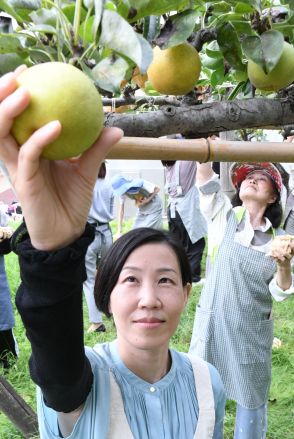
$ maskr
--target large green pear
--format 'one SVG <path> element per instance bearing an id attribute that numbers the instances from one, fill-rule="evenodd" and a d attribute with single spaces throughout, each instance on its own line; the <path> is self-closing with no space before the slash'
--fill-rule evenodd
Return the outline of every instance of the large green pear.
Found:
<path id="1" fill-rule="evenodd" d="M 97 138 L 102 130 L 104 118 L 103 109 L 100 95 L 90 78 L 77 68 L 69 64 L 58 62 L 49 62 L 32 66 L 22 72 L 17 79 L 19 85 L 28 89 L 31 97 L 30 103 L 23 113 L 15 119 L 12 128 L 13 135 L 20 146 L 31 136 L 34 131 L 50 121 L 59 120 L 62 126 L 62 131 L 60 136 L 45 148 L 42 157 L 52 160 L 64 159 L 77 156 L 90 147 Z"/>
<path id="2" fill-rule="evenodd" d="M 268 91 L 277 91 L 290 85 L 294 80 L 294 48 L 290 43 L 284 42 L 283 50 L 280 58 L 278 62 L 274 68 L 269 74 L 265 74 L 262 68 L 251 60 L 248 61 L 248 76 L 251 83 L 258 89 Z"/>
<path id="3" fill-rule="evenodd" d="M 199 77 L 201 69 L 201 61 L 197 50 L 190 43 L 182 43 L 182 44 L 162 50 L 158 47 L 153 48 L 153 60 L 147 71 L 148 78 L 155 90 L 162 94 L 173 95 L 181 95 L 186 94 L 192 90 Z"/>

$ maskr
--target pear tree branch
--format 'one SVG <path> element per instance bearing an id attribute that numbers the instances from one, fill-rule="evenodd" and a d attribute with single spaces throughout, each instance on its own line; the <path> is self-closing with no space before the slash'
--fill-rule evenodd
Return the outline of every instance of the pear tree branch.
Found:
<path id="1" fill-rule="evenodd" d="M 116 126 L 122 128 L 126 136 L 133 137 L 158 137 L 170 134 L 181 133 L 188 136 L 200 137 L 204 137 L 210 134 L 226 131 L 238 130 L 244 128 L 261 128 L 278 129 L 285 126 L 294 124 L 294 104 L 292 99 L 279 99 L 254 98 L 250 99 L 208 103 L 192 106 L 183 106 L 177 107 L 173 105 L 166 105 L 155 111 L 119 114 L 115 113 L 107 113 L 105 123 L 106 126 Z"/>

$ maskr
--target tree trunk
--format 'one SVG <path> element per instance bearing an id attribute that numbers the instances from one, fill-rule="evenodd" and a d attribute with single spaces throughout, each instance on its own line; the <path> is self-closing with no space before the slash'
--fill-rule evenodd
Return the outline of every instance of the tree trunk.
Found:
<path id="1" fill-rule="evenodd" d="M 29 405 L 17 394 L 11 385 L 7 382 L 3 376 L 0 376 L 0 410 L 6 415 L 19 431 L 23 434 L 24 438 L 30 439 L 34 437 L 38 437 L 38 428 L 37 419 L 36 415 Z"/>
<path id="2" fill-rule="evenodd" d="M 185 106 L 177 107 L 170 105 L 165 106 L 156 111 L 133 113 L 125 113 L 123 114 L 111 113 L 106 114 L 105 126 L 116 126 L 122 128 L 126 136 L 133 137 L 158 137 L 170 134 L 180 133 L 191 136 L 195 138 L 205 137 L 209 134 L 217 134 L 223 131 L 231 131 L 243 128 L 280 128 L 284 126 L 294 124 L 294 107 L 293 102 L 289 99 L 277 99 L 255 98 L 250 99 L 216 102 L 191 106 Z"/>

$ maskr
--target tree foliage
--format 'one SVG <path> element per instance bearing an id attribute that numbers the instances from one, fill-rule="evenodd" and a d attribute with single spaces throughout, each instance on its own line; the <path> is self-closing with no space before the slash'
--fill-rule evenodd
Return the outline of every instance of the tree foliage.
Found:
<path id="1" fill-rule="evenodd" d="M 121 103 L 130 101 L 136 104 L 135 108 L 144 111 L 153 111 L 159 108 L 146 99 L 142 107 L 142 100 L 136 98 L 135 92 L 138 88 L 138 73 L 145 74 L 152 60 L 152 48 L 156 45 L 163 49 L 188 41 L 199 51 L 202 64 L 201 75 L 192 92 L 180 100 L 180 105 L 197 105 L 205 102 L 252 98 L 253 97 L 276 98 L 276 93 L 256 91 L 249 82 L 247 72 L 247 60 L 252 60 L 262 68 L 265 73 L 271 72 L 280 60 L 284 41 L 294 44 L 294 1 L 256 0 L 243 1 L 227 0 L 213 2 L 181 0 L 63 0 L 0 0 L 0 9 L 13 19 L 13 26 L 5 16 L 0 19 L 0 75 L 24 63 L 29 66 L 38 63 L 50 61 L 60 61 L 70 63 L 78 67 L 91 77 L 102 94 L 107 98 L 120 97 Z M 159 96 L 148 81 L 144 84 L 144 93 L 148 96 Z M 277 98 L 294 99 L 291 95 L 293 86 L 279 93 Z"/>

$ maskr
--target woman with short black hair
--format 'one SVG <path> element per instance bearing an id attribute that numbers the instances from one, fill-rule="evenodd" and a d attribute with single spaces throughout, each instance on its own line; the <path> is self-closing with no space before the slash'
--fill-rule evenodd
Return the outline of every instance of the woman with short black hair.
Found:
<path id="1" fill-rule="evenodd" d="M 131 231 L 115 244 L 105 262 L 99 269 L 99 282 L 96 290 L 99 308 L 113 316 L 118 338 L 112 342 L 96 345 L 94 349 L 84 347 L 83 336 L 82 285 L 86 277 L 85 254 L 94 236 L 94 227 L 86 223 L 98 168 L 110 149 L 122 136 L 121 129 L 105 129 L 92 147 L 73 160 L 49 161 L 41 158 L 42 150 L 60 134 L 61 128 L 59 121 L 54 121 L 37 130 L 20 149 L 9 133 L 13 120 L 30 103 L 26 88 L 17 88 L 17 72 L 0 78 L 0 157 L 7 166 L 15 189 L 23 208 L 25 222 L 13 235 L 12 248 L 19 255 L 21 278 L 22 282 L 17 293 L 16 302 L 32 348 L 30 363 L 31 377 L 38 386 L 38 416 L 41 439 L 68 437 L 72 439 L 151 439 L 222 439 L 225 398 L 222 383 L 216 369 L 204 361 L 173 350 L 169 345 L 186 305 L 191 287 L 191 275 L 188 262 L 182 249 L 164 232 L 143 228 Z"/>

